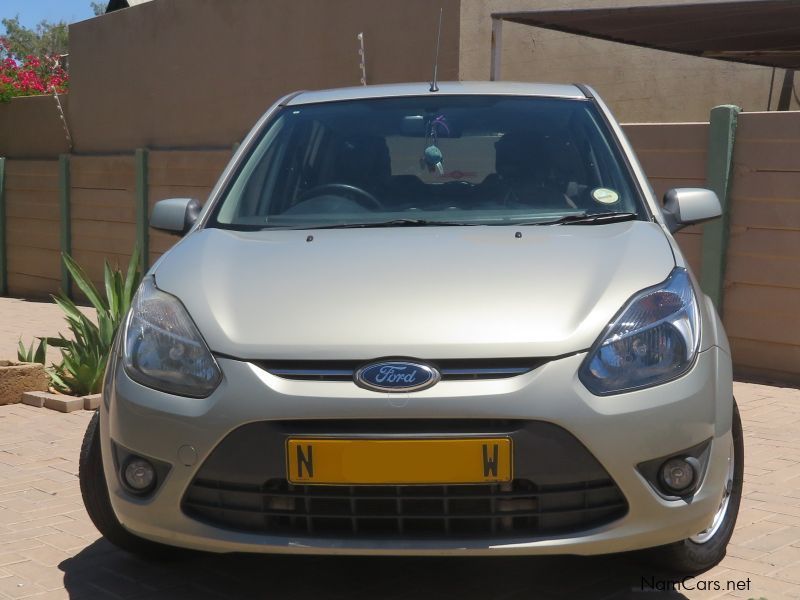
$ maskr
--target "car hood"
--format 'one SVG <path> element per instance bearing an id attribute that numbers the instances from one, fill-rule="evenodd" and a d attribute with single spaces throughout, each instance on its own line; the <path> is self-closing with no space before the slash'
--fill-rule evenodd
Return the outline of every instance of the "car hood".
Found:
<path id="1" fill-rule="evenodd" d="M 420 227 L 242 232 L 206 228 L 190 235 L 164 256 L 155 269 L 156 286 L 182 300 L 213 352 L 244 359 L 366 359 L 402 355 L 422 359 L 528 357 L 552 357 L 588 349 L 614 315 L 634 292 L 664 280 L 676 263 L 664 233 L 655 223 L 633 221 L 607 225 L 530 226 Z"/>

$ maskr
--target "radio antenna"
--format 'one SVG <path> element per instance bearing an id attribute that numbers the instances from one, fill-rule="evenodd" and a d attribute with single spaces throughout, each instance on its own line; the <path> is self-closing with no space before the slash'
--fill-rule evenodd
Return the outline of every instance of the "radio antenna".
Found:
<path id="1" fill-rule="evenodd" d="M 432 92 L 439 92 L 438 81 L 438 65 L 441 34 L 443 14 L 443 8 L 440 6 L 440 13 L 438 23 L 433 70 L 433 76 L 429 91 Z"/>
<path id="2" fill-rule="evenodd" d="M 367 86 L 366 63 L 366 58 L 364 40 L 364 36 L 363 32 L 359 32 L 356 36 L 360 46 L 358 52 L 360 60 L 359 66 L 361 71 L 361 77 L 360 82 L 363 86 Z"/>

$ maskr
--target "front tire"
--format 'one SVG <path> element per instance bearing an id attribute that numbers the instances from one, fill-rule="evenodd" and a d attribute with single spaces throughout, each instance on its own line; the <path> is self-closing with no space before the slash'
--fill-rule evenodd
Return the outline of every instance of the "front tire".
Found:
<path id="1" fill-rule="evenodd" d="M 82 444 L 79 461 L 79 483 L 84 505 L 90 518 L 99 531 L 109 542 L 122 549 L 146 559 L 164 558 L 176 555 L 179 551 L 178 549 L 146 540 L 132 534 L 121 525 L 114 513 L 110 502 L 107 484 L 103 468 L 100 441 L 99 412 L 97 410 L 89 423 Z"/>
<path id="2" fill-rule="evenodd" d="M 649 562 L 660 569 L 673 573 L 692 575 L 708 570 L 717 564 L 725 557 L 726 549 L 734 530 L 742 495 L 744 458 L 744 444 L 741 420 L 737 405 L 734 399 L 732 426 L 732 446 L 725 494 L 713 522 L 706 530 L 681 541 L 647 551 L 646 556 Z"/>

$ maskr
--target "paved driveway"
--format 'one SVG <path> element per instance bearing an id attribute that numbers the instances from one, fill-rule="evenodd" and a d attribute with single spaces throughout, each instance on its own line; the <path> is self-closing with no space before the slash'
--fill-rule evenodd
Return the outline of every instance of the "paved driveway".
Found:
<path id="1" fill-rule="evenodd" d="M 120 552 L 99 538 L 82 507 L 76 478 L 78 449 L 90 413 L 63 414 L 21 405 L 0 407 L 0 598 L 144 598 L 148 599 L 265 598 L 409 598 L 469 598 L 526 599 L 551 598 L 713 598 L 726 596 L 744 598 L 800 598 L 800 391 L 747 384 L 735 384 L 745 424 L 747 455 L 745 497 L 736 533 L 724 563 L 687 584 L 696 587 L 722 585 L 723 591 L 688 590 L 654 595 L 642 589 L 642 578 L 663 585 L 657 574 L 624 556 L 597 558 L 393 559 L 208 556 L 172 564 L 147 564 Z M 723 590 L 727 584 L 750 588 L 729 593 Z"/>
<path id="2" fill-rule="evenodd" d="M 27 348 L 36 337 L 49 336 L 55 337 L 60 333 L 69 334 L 61 309 L 53 302 L 35 302 L 9 298 L 0 298 L 0 359 L 11 360 L 16 360 L 18 342 L 21 338 Z M 47 353 L 48 364 L 59 361 L 60 357 L 58 349 L 50 346 Z M 94 309 L 81 307 L 82 311 L 91 318 L 96 318 Z"/>
<path id="3" fill-rule="evenodd" d="M 724 563 L 675 591 L 653 594 L 647 583 L 662 589 L 670 583 L 627 556 L 592 558 L 557 558 L 389 559 L 232 556 L 204 556 L 177 563 L 146 563 L 124 554 L 100 539 L 82 507 L 76 476 L 79 445 L 90 414 L 85 412 L 66 414 L 20 405 L 0 407 L 0 598 L 121 598 L 202 600 L 207 598 L 322 599 L 461 599 L 636 598 L 800 598 L 800 390 L 739 383 L 735 387 L 744 422 L 746 441 L 745 496 L 733 540 Z M 0 322 L 5 318 L 4 299 L 0 299 Z"/>

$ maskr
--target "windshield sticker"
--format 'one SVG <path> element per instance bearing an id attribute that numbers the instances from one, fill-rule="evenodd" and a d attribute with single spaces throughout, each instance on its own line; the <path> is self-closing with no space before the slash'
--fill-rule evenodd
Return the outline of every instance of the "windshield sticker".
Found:
<path id="1" fill-rule="evenodd" d="M 598 202 L 605 204 L 613 204 L 619 201 L 620 198 L 618 193 L 616 191 L 606 188 L 597 188 L 591 192 L 593 199 Z"/>

